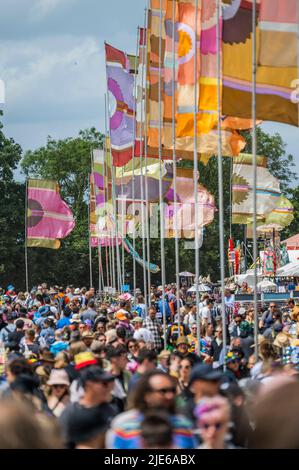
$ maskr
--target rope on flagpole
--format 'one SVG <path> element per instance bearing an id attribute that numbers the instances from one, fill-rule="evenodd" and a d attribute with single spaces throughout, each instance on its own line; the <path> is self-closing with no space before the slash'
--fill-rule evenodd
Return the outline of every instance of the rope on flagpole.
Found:
<path id="1" fill-rule="evenodd" d="M 256 13 L 256 0 L 253 0 L 252 5 L 253 9 L 252 20 L 252 27 L 253 31 L 252 42 L 252 115 L 253 122 L 252 141 L 253 167 L 253 246 L 254 268 L 254 326 L 255 348 L 255 359 L 258 360 L 258 309 L 257 286 L 257 260 L 258 256 L 257 237 L 257 136 L 256 115 L 257 117 L 256 108 L 256 99 L 257 83 L 256 79 L 257 63 L 257 57 L 256 48 L 257 44 L 256 39 L 256 22 L 257 18 Z"/>
<path id="2" fill-rule="evenodd" d="M 159 112 L 158 110 L 159 116 L 158 139 L 160 172 L 159 185 L 159 196 L 160 218 L 160 239 L 161 261 L 161 273 L 162 295 L 163 324 L 164 348 L 165 350 L 167 346 L 166 335 L 167 326 L 166 319 L 165 291 L 165 256 L 164 237 L 165 229 L 163 205 L 162 182 L 163 175 L 162 170 L 162 88 L 161 84 L 162 72 L 162 25 L 163 21 L 162 8 L 162 0 L 160 0 L 160 15 L 159 48 L 159 56 L 158 88 Z"/>
<path id="3" fill-rule="evenodd" d="M 198 103 L 198 88 L 199 84 L 198 77 L 198 11 L 198 0 L 195 0 L 195 40 L 194 63 L 194 176 L 193 174 L 194 182 L 194 202 L 195 212 L 194 225 L 195 243 L 194 247 L 195 251 L 195 284 L 196 290 L 197 332 L 198 354 L 200 357 L 201 349 L 201 342 L 200 319 L 199 302 L 200 304 L 199 293 L 199 247 L 198 218 L 198 150 L 197 127 Z"/>
<path id="4" fill-rule="evenodd" d="M 172 126 L 173 148 L 173 160 L 174 204 L 174 226 L 173 228 L 175 248 L 176 293 L 177 312 L 179 333 L 179 338 L 181 335 L 180 302 L 180 297 L 179 293 L 180 289 L 179 266 L 179 233 L 178 222 L 177 179 L 176 137 L 176 2 L 173 0 L 173 8 L 172 15 L 173 19 L 172 40 L 172 49 L 173 57 L 172 70 L 173 74 L 172 81 Z"/>
<path id="5" fill-rule="evenodd" d="M 217 32 L 216 36 L 217 48 L 217 79 L 218 123 L 218 180 L 219 202 L 219 217 L 220 259 L 221 289 L 221 299 L 223 344 L 224 352 L 226 352 L 227 339 L 226 328 L 226 318 L 225 295 L 225 251 L 224 228 L 224 207 L 223 184 L 223 172 L 222 149 L 221 111 L 222 105 L 222 79 L 221 46 L 222 37 L 221 36 L 221 0 L 217 0 Z M 224 360 L 224 370 L 227 368 Z"/>

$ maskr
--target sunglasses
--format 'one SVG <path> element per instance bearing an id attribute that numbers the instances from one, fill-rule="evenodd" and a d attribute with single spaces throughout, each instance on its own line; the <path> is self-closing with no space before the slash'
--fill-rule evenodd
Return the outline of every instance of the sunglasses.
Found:
<path id="1" fill-rule="evenodd" d="M 171 393 L 175 394 L 176 392 L 176 388 L 174 387 L 167 387 L 169 388 L 153 389 L 149 390 L 156 393 L 162 393 L 160 394 L 166 395 L 167 393 Z"/>
<path id="2" fill-rule="evenodd" d="M 51 386 L 56 389 L 60 388 L 64 388 L 67 386 L 63 384 L 56 384 Z"/>
<path id="3" fill-rule="evenodd" d="M 220 422 L 213 424 L 209 424 L 207 423 L 203 424 L 200 426 L 201 428 L 206 430 L 210 428 L 211 427 L 215 427 L 216 430 L 218 430 L 222 428 L 223 427 L 223 423 L 218 423 Z"/>

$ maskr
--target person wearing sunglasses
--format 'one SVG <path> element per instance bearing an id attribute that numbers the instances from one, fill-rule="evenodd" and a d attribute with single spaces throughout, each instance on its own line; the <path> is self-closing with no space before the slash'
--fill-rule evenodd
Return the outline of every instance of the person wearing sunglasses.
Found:
<path id="1" fill-rule="evenodd" d="M 182 358 L 179 368 L 179 375 L 177 387 L 178 399 L 183 401 L 185 402 L 191 399 L 193 395 L 191 391 L 189 386 L 192 367 L 192 363 L 190 359 L 186 358 L 184 358 L 183 360 Z"/>
<path id="2" fill-rule="evenodd" d="M 173 378 L 161 371 L 155 369 L 145 374 L 139 379 L 128 398 L 128 406 L 129 410 L 119 415 L 112 421 L 110 429 L 107 434 L 106 445 L 106 449 L 138 449 L 142 448 L 142 437 L 141 432 L 142 424 L 145 415 L 150 412 L 156 412 L 160 414 L 168 413 L 173 433 L 173 440 L 172 444 L 177 448 L 186 449 L 191 449 L 195 447 L 195 441 L 192 430 L 192 423 L 184 416 L 177 413 L 176 402 L 176 382 Z"/>
<path id="3" fill-rule="evenodd" d="M 70 396 L 69 391 L 70 383 L 68 375 L 64 369 L 52 369 L 47 385 L 48 385 L 50 392 L 47 400 L 49 409 L 56 417 L 60 417 L 65 408 L 70 402 Z"/>
<path id="4" fill-rule="evenodd" d="M 228 434 L 230 422 L 230 406 L 228 401 L 226 398 L 219 396 L 203 400 L 195 409 L 195 415 L 197 422 L 198 431 L 201 441 L 201 443 L 198 448 L 201 449 L 232 449 L 236 448 L 229 440 Z"/>

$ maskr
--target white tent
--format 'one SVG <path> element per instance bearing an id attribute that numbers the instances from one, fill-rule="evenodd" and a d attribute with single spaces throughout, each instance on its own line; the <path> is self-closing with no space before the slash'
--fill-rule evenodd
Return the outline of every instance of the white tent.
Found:
<path id="1" fill-rule="evenodd" d="M 291 263 L 289 263 L 283 267 L 278 269 L 276 275 L 279 277 L 299 277 L 299 262 L 298 260 Z"/>
<path id="2" fill-rule="evenodd" d="M 257 284 L 258 289 L 259 289 L 264 292 L 265 291 L 271 291 L 271 292 L 275 290 L 275 292 L 277 287 L 275 283 L 266 279 Z"/>
<path id="3" fill-rule="evenodd" d="M 209 292 L 211 291 L 211 288 L 208 286 L 204 284 L 199 284 L 198 289 L 200 293 Z M 192 286 L 188 291 L 189 293 L 192 292 L 196 292 L 196 285 Z"/>

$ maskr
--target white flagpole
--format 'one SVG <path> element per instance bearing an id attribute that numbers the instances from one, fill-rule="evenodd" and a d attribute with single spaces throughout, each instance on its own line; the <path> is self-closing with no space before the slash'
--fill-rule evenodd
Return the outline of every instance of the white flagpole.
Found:
<path id="1" fill-rule="evenodd" d="M 26 292 L 29 292 L 29 285 L 28 266 L 28 255 L 27 236 L 27 232 L 28 212 L 28 179 L 26 179 L 25 194 L 25 274 L 26 288 Z"/>
<path id="2" fill-rule="evenodd" d="M 252 4 L 253 8 L 252 23 L 253 32 L 252 41 L 252 54 L 253 58 L 252 71 L 252 117 L 253 121 L 252 142 L 253 166 L 253 246 L 254 268 L 254 326 L 255 348 L 255 359 L 258 360 L 258 310 L 257 287 L 257 260 L 258 256 L 257 239 L 257 146 L 256 107 L 256 91 L 257 86 L 256 77 L 257 64 L 256 39 L 256 7 L 257 1 L 253 0 Z"/>
<path id="3" fill-rule="evenodd" d="M 175 253 L 175 260 L 176 282 L 176 292 L 177 312 L 178 316 L 179 336 L 181 336 L 181 332 L 180 307 L 180 297 L 179 292 L 180 288 L 179 267 L 179 238 L 177 196 L 177 179 L 176 144 L 176 102 L 175 98 L 176 88 L 176 42 L 175 38 L 176 34 L 176 3 L 177 2 L 173 1 L 173 20 L 172 41 L 173 57 L 172 98 L 172 125 L 173 147 L 173 170 L 174 192 L 174 231 Z"/>
<path id="4" fill-rule="evenodd" d="M 159 76 L 158 81 L 159 119 L 159 159 L 160 167 L 159 190 L 160 221 L 160 237 L 161 259 L 161 273 L 162 295 L 163 324 L 164 344 L 164 348 L 165 350 L 167 345 L 166 336 L 167 325 L 166 318 L 165 295 L 165 256 L 164 237 L 165 231 L 164 210 L 162 188 L 162 181 L 163 175 L 162 171 L 163 167 L 162 160 L 162 86 L 161 82 L 162 76 L 162 25 L 163 21 L 162 8 L 162 0 L 160 0 L 160 22 L 159 45 Z"/>
<path id="5" fill-rule="evenodd" d="M 89 262 L 90 280 L 90 287 L 93 287 L 93 282 L 92 263 L 92 253 L 91 240 L 90 221 L 90 211 L 91 193 L 91 184 L 90 180 L 91 176 L 89 173 L 89 196 L 88 215 L 88 220 L 89 228 L 88 232 L 89 236 Z"/>

